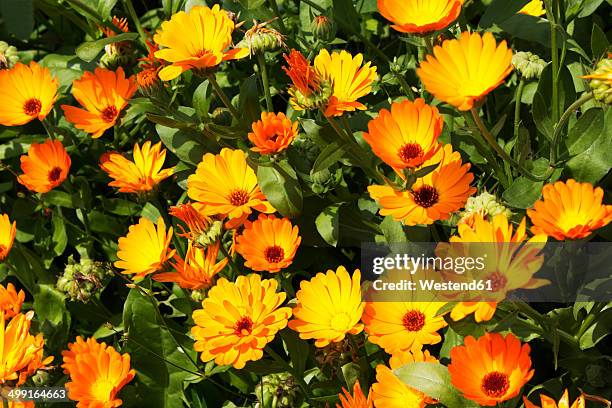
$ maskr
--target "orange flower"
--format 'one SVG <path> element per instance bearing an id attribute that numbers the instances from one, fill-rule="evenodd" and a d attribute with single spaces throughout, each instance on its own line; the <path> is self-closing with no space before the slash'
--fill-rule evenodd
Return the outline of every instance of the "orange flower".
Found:
<path id="1" fill-rule="evenodd" d="M 79 129 L 92 134 L 92 138 L 99 138 L 108 129 L 114 126 L 121 112 L 127 105 L 129 100 L 136 91 L 137 87 L 134 77 L 126 78 L 123 68 L 119 67 L 116 72 L 101 68 L 96 68 L 94 73 L 86 72 L 80 79 L 73 81 L 72 92 L 73 96 L 85 109 L 78 108 L 70 105 L 62 105 L 66 119 Z"/>
<path id="2" fill-rule="evenodd" d="M 186 224 L 189 230 L 187 232 L 184 227 L 180 224 L 181 231 L 178 235 L 186 238 L 193 242 L 199 246 L 205 247 L 217 241 L 222 233 L 222 222 L 207 216 L 190 203 L 170 207 L 169 214 L 178 218 Z"/>
<path id="3" fill-rule="evenodd" d="M 298 227 L 291 224 L 290 220 L 286 218 L 278 219 L 273 215 L 268 215 L 260 214 L 257 220 L 251 223 L 247 223 L 243 232 L 237 239 L 236 251 L 245 258 L 245 266 L 257 271 L 278 272 L 291 264 L 301 241 Z"/>
<path id="4" fill-rule="evenodd" d="M 0 262 L 4 261 L 8 256 L 12 248 L 14 241 L 16 233 L 16 220 L 11 223 L 7 214 L 0 214 Z"/>
<path id="5" fill-rule="evenodd" d="M 30 147 L 27 155 L 22 155 L 20 159 L 21 165 L 22 175 L 17 178 L 18 182 L 30 190 L 39 193 L 45 193 L 62 184 L 67 177 L 71 166 L 71 160 L 60 140 L 55 140 L 47 139 L 43 144 L 33 143 Z"/>
<path id="6" fill-rule="evenodd" d="M 477 33 L 463 32 L 459 39 L 446 40 L 439 46 L 434 47 L 434 55 L 426 55 L 426 61 L 422 61 L 417 73 L 426 89 L 438 99 L 444 101 L 462 111 L 470 110 L 489 93 L 500 85 L 512 70 L 512 50 L 508 48 L 505 40 L 498 45 L 490 32 L 485 33 L 482 37 Z"/>
<path id="7" fill-rule="evenodd" d="M 141 71 L 136 74 L 136 81 L 141 92 L 149 92 L 154 87 L 159 84 L 159 79 L 158 74 L 164 65 L 155 57 L 155 52 L 159 51 L 159 47 L 153 42 L 147 39 L 146 44 L 148 51 L 147 57 L 139 58 Z"/>
<path id="8" fill-rule="evenodd" d="M 463 346 L 456 346 L 450 351 L 451 363 L 448 367 L 451 377 L 451 383 L 467 398 L 483 406 L 493 406 L 504 401 L 511 399 L 518 395 L 521 389 L 533 375 L 535 370 L 531 369 L 530 348 L 528 344 L 522 344 L 513 334 L 509 333 L 505 337 L 498 333 L 487 333 L 477 340 L 471 336 L 466 337 Z"/>
<path id="9" fill-rule="evenodd" d="M 523 397 L 525 408 L 585 408 L 586 404 L 584 395 L 582 394 L 576 399 L 570 407 L 569 401 L 568 390 L 566 389 L 563 394 L 557 405 L 554 399 L 542 394 L 540 394 L 541 407 L 539 407 L 532 403 L 524 396 Z"/>
<path id="10" fill-rule="evenodd" d="M 326 103 L 330 95 L 331 91 L 328 83 L 323 84 L 323 79 L 301 52 L 292 49 L 289 55 L 283 55 L 287 65 L 282 68 L 290 78 L 293 85 L 288 91 L 295 101 L 295 103 L 300 109 L 317 108 Z M 323 87 L 324 84 L 328 88 L 325 91 Z M 312 102 L 310 107 L 306 102 Z"/>
<path id="11" fill-rule="evenodd" d="M 117 16 L 113 16 L 111 24 L 121 31 L 124 32 L 129 32 L 129 27 L 128 22 L 126 18 L 118 18 Z M 101 26 L 100 28 L 103 33 L 104 33 L 106 37 L 112 37 L 116 35 L 115 31 L 108 27 Z"/>
<path id="12" fill-rule="evenodd" d="M 393 28 L 398 31 L 413 34 L 427 34 L 438 30 L 442 30 L 455 21 L 460 14 L 464 0 L 378 0 L 378 8 L 382 16 L 394 23 Z"/>
<path id="13" fill-rule="evenodd" d="M 77 402 L 77 408 L 109 408 L 122 406 L 122 400 L 117 397 L 121 389 L 133 379 L 136 371 L 130 368 L 130 355 L 118 353 L 115 348 L 103 342 L 99 344 L 93 337 L 86 340 L 78 336 L 75 343 L 68 344 L 69 350 L 62 351 L 63 361 L 62 367 L 65 373 L 70 377 L 70 381 L 65 384 L 69 399 Z"/>
<path id="14" fill-rule="evenodd" d="M 119 192 L 128 193 L 138 193 L 152 191 L 156 185 L 173 174 L 175 168 L 161 169 L 164 163 L 166 154 L 166 150 L 161 148 L 161 142 L 159 142 L 152 147 L 150 140 L 143 144 L 142 150 L 137 142 L 134 146 L 133 154 L 134 162 L 130 161 L 120 154 L 112 152 L 103 156 L 100 161 L 100 166 L 114 181 L 110 182 L 109 186 L 119 188 Z"/>
<path id="15" fill-rule="evenodd" d="M 251 150 L 263 154 L 276 154 L 286 149 L 296 137 L 298 133 L 298 122 L 293 123 L 282 113 L 274 114 L 276 113 L 261 112 L 261 120 L 257 121 L 252 124 L 252 131 L 248 135 L 249 140 L 255 145 Z"/>
<path id="16" fill-rule="evenodd" d="M 25 292 L 21 289 L 18 293 L 15 287 L 12 283 L 8 283 L 6 287 L 0 284 L 0 310 L 3 310 L 4 319 L 9 319 L 16 315 L 20 313 L 21 307 L 25 298 Z"/>
<path id="17" fill-rule="evenodd" d="M 342 404 L 336 404 L 336 408 L 373 408 L 372 397 L 372 393 L 366 398 L 361 388 L 359 381 L 357 380 L 354 385 L 353 390 L 352 396 L 349 391 L 342 387 L 343 394 L 339 394 L 339 398 Z"/>
<path id="18" fill-rule="evenodd" d="M 491 320 L 496 312 L 497 302 L 459 302 L 452 310 L 450 316 L 455 321 L 461 320 L 471 314 L 473 314 L 476 322 L 478 323 Z"/>
<path id="19" fill-rule="evenodd" d="M 58 80 L 52 77 L 49 70 L 32 61 L 29 66 L 18 62 L 11 70 L 0 70 L 0 111 L 0 125 L 9 126 L 23 125 L 37 118 L 42 121 L 52 109 L 57 97 Z"/>
<path id="20" fill-rule="evenodd" d="M 396 170 L 418 167 L 431 158 L 441 147 L 437 140 L 442 131 L 444 122 L 437 109 L 426 104 L 422 98 L 418 98 L 413 102 L 408 100 L 391 104 L 391 111 L 384 109 L 380 111 L 377 117 L 369 121 L 368 126 L 369 133 L 364 133 L 363 138 L 371 147 L 374 153 L 382 160 Z"/>
<path id="21" fill-rule="evenodd" d="M 603 191 L 600 187 L 595 188 L 589 183 L 579 183 L 572 179 L 565 182 L 559 181 L 553 184 L 548 184 L 543 187 L 542 193 L 543 199 L 536 202 L 532 208 L 526 211 L 533 224 L 531 231 L 535 234 L 543 233 L 558 240 L 571 239 L 582 239 L 588 237 L 594 231 L 605 226 L 612 221 L 612 205 L 602 205 Z"/>

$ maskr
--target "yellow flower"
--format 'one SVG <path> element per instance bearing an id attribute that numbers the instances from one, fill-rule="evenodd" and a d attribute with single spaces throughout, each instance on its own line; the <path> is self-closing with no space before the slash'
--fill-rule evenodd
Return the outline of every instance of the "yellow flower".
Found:
<path id="1" fill-rule="evenodd" d="M 12 283 L 8 283 L 6 287 L 0 284 L 0 310 L 2 310 L 4 314 L 4 319 L 9 319 L 16 315 L 20 313 L 21 307 L 25 298 L 25 292 L 21 289 L 18 293 L 15 287 Z"/>
<path id="2" fill-rule="evenodd" d="M 137 142 L 134 146 L 133 154 L 134 162 L 130 161 L 120 154 L 112 152 L 103 156 L 100 161 L 100 166 L 114 181 L 110 182 L 109 186 L 119 188 L 118 192 L 129 193 L 136 193 L 152 191 L 156 185 L 173 174 L 174 168 L 161 169 L 164 163 L 166 154 L 166 150 L 161 148 L 161 141 L 151 147 L 151 141 L 143 143 L 142 150 Z"/>
<path id="3" fill-rule="evenodd" d="M 215 67 L 223 61 L 242 58 L 249 54 L 248 48 L 239 48 L 229 49 L 232 41 L 232 32 L 236 26 L 225 10 L 220 9 L 219 5 L 215 5 L 211 8 L 202 6 L 193 7 L 189 12 L 181 11 L 173 15 L 169 21 L 164 21 L 154 37 L 154 41 L 160 46 L 167 47 L 155 52 L 155 57 L 172 63 L 165 67 L 159 72 L 159 76 L 162 80 L 167 81 L 176 78 L 185 71 L 192 69 L 203 69 Z"/>
<path id="4" fill-rule="evenodd" d="M 498 302 L 471 302 L 460 302 L 454 306 L 449 316 L 455 321 L 461 320 L 471 314 L 473 314 L 475 321 L 479 323 L 485 321 L 489 321 L 494 316 Z"/>
<path id="5" fill-rule="evenodd" d="M 0 124 L 4 126 L 14 126 L 26 124 L 35 119 L 43 120 L 52 109 L 57 97 L 58 80 L 51 76 L 49 69 L 42 67 L 35 62 L 31 62 L 29 66 L 18 62 L 11 70 L 0 70 L 0 105 Z"/>
<path id="6" fill-rule="evenodd" d="M 536 17 L 542 16 L 546 13 L 544 9 L 544 5 L 542 0 L 532 0 L 524 6 L 518 13 L 530 15 Z"/>
<path id="7" fill-rule="evenodd" d="M 454 21 L 455 21 L 460 14 L 464 0 L 378 0 L 378 8 L 382 16 L 394 23 L 392 26 L 395 30 L 406 33 L 421 35 L 444 29 Z"/>
<path id="8" fill-rule="evenodd" d="M 8 256 L 12 248 L 14 241 L 16 233 L 16 220 L 11 223 L 7 214 L 0 214 L 0 262 L 4 261 Z"/>
<path id="9" fill-rule="evenodd" d="M 299 333 L 299 337 L 303 339 L 315 339 L 315 347 L 324 347 L 332 342 L 341 342 L 347 334 L 358 334 L 364 329 L 360 321 L 364 308 L 364 304 L 361 299 L 361 290 L 360 286 L 361 274 L 359 270 L 355 270 L 351 278 L 345 267 L 339 266 L 336 272 L 328 270 L 326 274 L 319 273 L 309 281 L 300 281 L 300 290 L 296 293 L 297 305 L 293 310 L 295 319 L 289 322 L 289 327 Z"/>
<path id="10" fill-rule="evenodd" d="M 207 297 L 202 303 L 202 308 L 193 312 L 194 326 L 191 331 L 196 341 L 194 347 L 196 351 L 201 352 L 201 359 L 205 362 L 212 360 L 219 365 L 232 365 L 237 369 L 243 369 L 246 362 L 262 359 L 263 349 L 275 336 L 278 331 L 286 327 L 288 318 L 292 315 L 289 307 L 280 307 L 287 295 L 283 292 L 277 293 L 278 284 L 277 280 L 263 280 L 255 273 L 248 276 L 240 275 L 234 284 L 222 277 L 209 292 Z"/>
<path id="11" fill-rule="evenodd" d="M 498 46 L 492 34 L 488 32 L 481 37 L 478 33 L 463 32 L 459 39 L 453 39 L 444 41 L 441 46 L 434 47 L 434 55 L 426 55 L 426 61 L 421 62 L 417 73 L 426 89 L 438 99 L 444 101 L 462 111 L 470 110 L 489 93 L 503 83 L 505 78 L 512 70 L 512 50 L 508 48 L 505 40 Z"/>
<path id="12" fill-rule="evenodd" d="M 525 408 L 585 408 L 586 404 L 584 395 L 582 394 L 574 401 L 570 407 L 569 400 L 568 391 L 566 388 L 561 398 L 557 404 L 555 400 L 545 395 L 540 394 L 541 407 L 539 407 L 532 403 L 524 396 L 523 397 Z"/>
<path id="13" fill-rule="evenodd" d="M 176 250 L 170 250 L 169 248 L 173 233 L 172 226 L 166 233 L 166 227 L 162 216 L 157 221 L 157 227 L 148 218 L 141 217 L 138 224 L 130 226 L 127 236 L 119 238 L 117 257 L 120 259 L 114 263 L 115 267 L 123 269 L 122 274 L 135 274 L 134 279 L 140 279 L 152 273 L 163 270 L 167 262 L 174 254 Z"/>

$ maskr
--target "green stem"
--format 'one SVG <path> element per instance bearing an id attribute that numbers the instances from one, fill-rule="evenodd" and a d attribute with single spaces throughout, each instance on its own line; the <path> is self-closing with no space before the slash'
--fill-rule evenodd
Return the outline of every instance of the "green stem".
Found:
<path id="1" fill-rule="evenodd" d="M 240 115 L 237 109 L 234 107 L 229 99 L 217 82 L 214 73 L 210 73 L 208 76 L 209 81 L 218 97 L 222 100 L 223 103 L 237 121 L 240 121 Z"/>
<path id="2" fill-rule="evenodd" d="M 592 310 L 591 310 L 582 323 L 576 336 L 579 340 L 590 327 L 595 319 L 599 316 L 599 314 L 606 304 L 604 303 L 595 303 Z"/>
<path id="3" fill-rule="evenodd" d="M 427 50 L 430 55 L 433 55 L 433 51 L 434 49 L 433 45 L 432 36 L 426 35 L 424 38 L 425 45 Z"/>
<path id="4" fill-rule="evenodd" d="M 141 42 L 146 45 L 146 41 L 147 37 L 143 29 L 139 19 L 132 4 L 131 0 L 123 0 L 123 4 L 124 8 L 131 18 L 133 22 L 140 37 Z"/>
<path id="5" fill-rule="evenodd" d="M 263 52 L 257 52 L 257 56 L 260 73 L 262 81 L 262 85 L 264 89 L 265 98 L 266 102 L 266 107 L 268 112 L 273 112 L 273 106 L 270 91 L 270 86 L 269 86 L 267 70 L 265 58 Z"/>
<path id="6" fill-rule="evenodd" d="M 518 85 L 515 95 L 515 99 L 514 122 L 514 130 L 513 134 L 514 136 L 514 140 L 518 143 L 520 124 L 520 120 L 521 102 L 522 96 L 526 82 L 524 78 L 521 78 Z"/>
<path id="7" fill-rule="evenodd" d="M 46 118 L 41 121 L 41 122 L 46 132 L 51 140 L 54 140 L 55 138 L 53 130 L 53 126 L 47 121 L 47 118 Z"/>
<path id="8" fill-rule="evenodd" d="M 296 372 L 294 368 L 278 354 L 268 345 L 263 349 L 278 363 L 283 366 L 284 366 L 287 372 L 291 373 L 304 393 L 307 398 L 310 398 L 311 394 L 308 385 L 303 378 L 303 376 Z"/>
<path id="9" fill-rule="evenodd" d="M 554 128 L 551 145 L 550 154 L 550 164 L 554 166 L 556 164 L 558 156 L 557 148 L 563 128 L 574 112 L 585 103 L 591 100 L 594 96 L 592 92 L 584 94 L 577 100 L 568 107 L 559 120 L 556 124 Z"/>
<path id="10" fill-rule="evenodd" d="M 405 79 L 400 73 L 393 72 L 393 74 L 398 81 L 400 85 L 401 88 L 405 94 L 405 95 L 411 99 L 414 99 L 414 93 Z"/>
<path id="11" fill-rule="evenodd" d="M 559 67 L 559 59 L 557 43 L 556 20 L 555 12 L 557 0 L 551 0 L 546 2 L 546 14 L 550 24 L 551 36 L 551 49 L 552 71 L 552 115 L 553 123 L 557 123 L 559 119 L 559 89 L 558 85 Z"/>
<path id="12" fill-rule="evenodd" d="M 514 303 L 517 307 L 517 310 L 533 320 L 541 326 L 546 326 L 547 317 L 543 315 L 534 309 L 527 303 L 523 301 L 517 301 Z M 578 348 L 578 344 L 576 338 L 570 334 L 556 327 L 556 331 L 558 335 L 560 340 L 564 342 L 574 348 Z M 544 329 L 543 334 L 547 333 L 545 327 L 541 327 Z"/>

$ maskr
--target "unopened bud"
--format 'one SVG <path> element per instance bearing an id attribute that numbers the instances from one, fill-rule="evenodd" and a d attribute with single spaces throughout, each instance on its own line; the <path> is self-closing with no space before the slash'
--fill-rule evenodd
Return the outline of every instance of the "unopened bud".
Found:
<path id="1" fill-rule="evenodd" d="M 512 63 L 521 76 L 527 80 L 532 79 L 536 79 L 540 77 L 547 63 L 537 55 L 530 52 L 522 52 L 522 51 L 514 54 L 512 58 Z"/>
<path id="2" fill-rule="evenodd" d="M 592 74 L 582 77 L 589 80 L 589 84 L 593 92 L 595 99 L 603 103 L 610 105 L 612 104 L 612 59 L 610 57 L 600 60 Z"/>
<path id="3" fill-rule="evenodd" d="M 495 196 L 485 191 L 479 195 L 474 197 L 469 197 L 465 206 L 465 210 L 461 214 L 461 218 L 459 223 L 466 223 L 473 226 L 474 218 L 477 214 L 489 221 L 497 215 L 502 214 L 506 215 L 507 218 L 511 217 L 512 212 L 502 204 L 497 201 Z"/>
<path id="4" fill-rule="evenodd" d="M 314 39 L 320 41 L 324 43 L 329 43 L 335 38 L 336 34 L 336 27 L 332 19 L 324 15 L 320 15 L 315 17 L 312 23 L 312 31 Z"/>

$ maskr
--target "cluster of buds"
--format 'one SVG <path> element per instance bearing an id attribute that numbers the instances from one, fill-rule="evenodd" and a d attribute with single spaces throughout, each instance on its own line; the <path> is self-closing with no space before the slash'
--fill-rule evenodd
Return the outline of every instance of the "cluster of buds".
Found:
<path id="1" fill-rule="evenodd" d="M 274 51 L 286 47 L 285 38 L 281 33 L 274 29 L 265 26 L 276 19 L 260 23 L 253 19 L 253 26 L 245 32 L 244 37 L 236 46 L 238 48 L 248 48 L 251 55 L 268 51 Z"/>
<path id="2" fill-rule="evenodd" d="M 113 70 L 121 66 L 127 66 L 132 64 L 133 58 L 132 46 L 130 42 L 124 41 L 120 41 L 105 45 L 105 52 L 100 59 L 100 65 L 105 68 Z M 118 18 L 114 16 L 111 24 L 119 31 L 124 32 L 129 32 L 129 26 L 126 18 Z M 117 35 L 116 31 L 108 27 L 99 27 L 106 37 L 113 37 Z"/>
<path id="3" fill-rule="evenodd" d="M 595 99 L 601 102 L 609 105 L 612 104 L 612 54 L 608 54 L 608 58 L 601 59 L 596 66 L 595 70 L 592 74 L 582 77 L 589 80 L 589 84 L 593 92 Z"/>
<path id="4" fill-rule="evenodd" d="M 298 50 L 291 50 L 289 55 L 284 54 L 284 58 L 287 64 L 283 69 L 290 78 L 293 83 L 288 92 L 292 97 L 291 101 L 295 108 L 299 110 L 308 110 L 321 108 L 326 105 L 332 94 L 332 84 L 328 81 L 322 78 L 319 74 L 306 58 Z"/>
<path id="5" fill-rule="evenodd" d="M 4 41 L 0 41 L 0 69 L 9 69 L 13 67 L 16 62 L 18 62 L 19 58 L 16 47 L 10 45 Z"/>
<path id="6" fill-rule="evenodd" d="M 479 195 L 474 197 L 469 197 L 466 203 L 464 211 L 461 213 L 461 217 L 459 223 L 465 223 L 472 226 L 476 215 L 479 215 L 486 220 L 490 220 L 497 215 L 502 214 L 509 218 L 512 214 L 512 212 L 502 204 L 497 201 L 495 196 L 485 191 Z"/>
<path id="7" fill-rule="evenodd" d="M 261 381 L 255 389 L 255 393 L 258 399 L 257 408 L 292 408 L 301 406 L 304 399 L 299 386 L 291 374 L 287 373 L 279 373 L 277 374 L 271 374 L 263 377 Z"/>
<path id="8" fill-rule="evenodd" d="M 313 37 L 314 39 L 323 43 L 329 43 L 335 38 L 336 34 L 336 26 L 332 19 L 325 15 L 319 15 L 314 18 L 312 22 L 312 28 L 311 26 Z"/>
<path id="9" fill-rule="evenodd" d="M 102 263 L 83 258 L 78 263 L 70 256 L 63 273 L 59 278 L 56 285 L 57 289 L 65 294 L 72 300 L 80 301 L 86 303 L 98 292 L 103 288 L 103 280 L 109 273 L 109 268 Z"/>
<path id="10" fill-rule="evenodd" d="M 547 63 L 537 55 L 530 52 L 525 52 L 521 51 L 515 53 L 512 58 L 512 63 L 515 68 L 522 77 L 527 80 L 536 79 L 540 77 Z"/>

